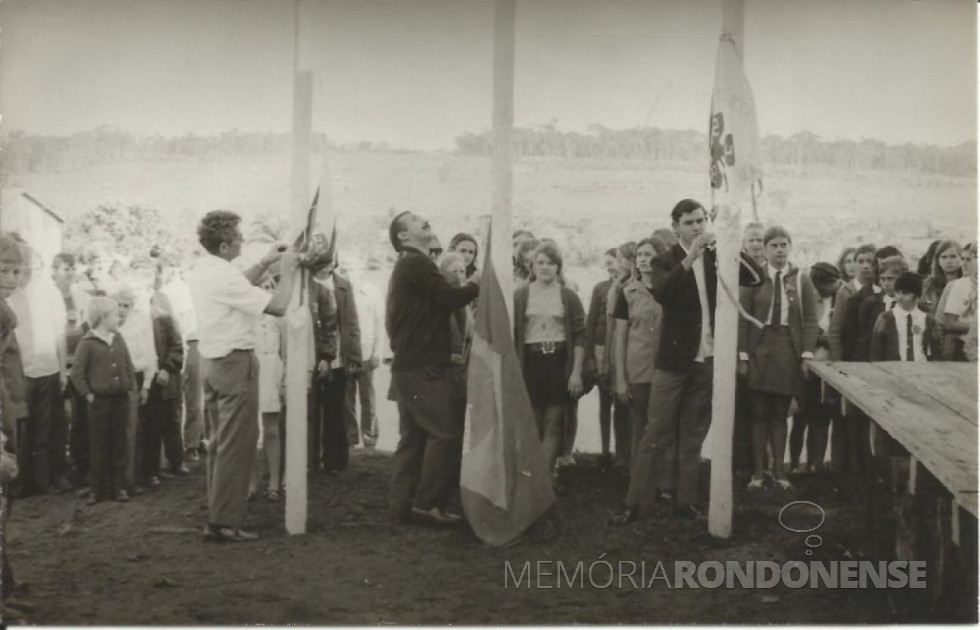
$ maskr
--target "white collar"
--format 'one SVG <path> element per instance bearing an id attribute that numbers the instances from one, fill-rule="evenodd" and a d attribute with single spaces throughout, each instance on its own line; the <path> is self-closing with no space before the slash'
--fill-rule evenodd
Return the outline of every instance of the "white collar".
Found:
<path id="1" fill-rule="evenodd" d="M 782 273 L 782 277 L 785 278 L 787 274 L 790 269 L 790 265 L 787 263 L 783 268 L 779 269 L 774 268 L 771 263 L 767 262 L 766 265 L 769 276 L 772 279 L 774 279 L 776 273 Z"/>

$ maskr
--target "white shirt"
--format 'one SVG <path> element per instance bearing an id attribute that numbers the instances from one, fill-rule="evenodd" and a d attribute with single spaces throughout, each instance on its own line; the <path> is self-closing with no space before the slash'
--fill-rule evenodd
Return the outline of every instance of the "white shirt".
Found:
<path id="1" fill-rule="evenodd" d="M 907 318 L 912 317 L 913 333 L 913 351 L 914 361 L 928 361 L 923 349 L 923 336 L 926 325 L 926 313 L 917 308 L 910 312 L 899 307 L 893 310 L 898 334 L 898 348 L 901 361 L 908 361 L 906 353 L 907 345 Z"/>
<path id="2" fill-rule="evenodd" d="M 256 331 L 258 320 L 273 297 L 261 288 L 252 285 L 240 270 L 224 259 L 210 254 L 204 254 L 194 265 L 187 278 L 196 315 L 200 355 L 205 358 L 214 359 L 226 356 L 234 350 L 253 350 L 256 345 Z"/>
<path id="3" fill-rule="evenodd" d="M 185 342 L 197 340 L 197 323 L 190 288 L 185 280 L 179 277 L 172 280 L 160 289 L 170 302 L 178 332 Z"/>
<path id="4" fill-rule="evenodd" d="M 776 273 L 780 273 L 781 301 L 781 307 L 779 315 L 779 326 L 788 326 L 789 306 L 789 302 L 786 290 L 786 271 L 789 269 L 788 264 L 781 269 L 777 269 L 767 262 L 767 271 L 775 289 Z M 773 323 L 774 317 L 773 309 L 774 303 L 774 299 L 769 308 L 769 315 L 766 322 L 770 325 L 777 325 Z"/>
<path id="5" fill-rule="evenodd" d="M 120 326 L 119 331 L 126 343 L 135 371 L 144 373 L 142 388 L 148 390 L 157 371 L 158 363 L 152 321 L 149 306 L 149 297 L 144 294 L 137 294 L 134 298 L 133 308 L 124 323 Z"/>
<path id="6" fill-rule="evenodd" d="M 64 337 L 67 324 L 67 315 L 64 300 L 53 281 L 40 277 L 34 279 L 24 287 L 16 289 L 7 301 L 17 316 L 18 323 L 15 334 L 21 349 L 24 376 L 31 378 L 38 378 L 50 376 L 61 372 L 61 362 L 58 352 L 58 339 Z"/>
<path id="7" fill-rule="evenodd" d="M 702 254 L 692 265 L 698 291 L 701 310 L 701 336 L 698 351 L 695 357 L 695 362 L 704 362 L 705 358 L 713 356 L 713 335 L 710 323 L 710 314 L 706 286 L 704 266 L 704 257 Z M 685 253 L 690 253 L 689 249 L 681 243 Z"/>
<path id="8" fill-rule="evenodd" d="M 977 286 L 972 278 L 959 278 L 949 283 L 946 289 L 948 293 L 943 313 L 957 316 L 961 322 L 971 322 L 976 318 L 977 304 Z M 958 337 L 966 342 L 968 335 L 962 335 Z"/>
<path id="9" fill-rule="evenodd" d="M 893 296 L 889 296 L 886 294 L 882 296 L 884 307 L 886 311 L 891 310 L 894 308 L 897 299 Z"/>
<path id="10" fill-rule="evenodd" d="M 829 329 L 834 298 L 832 297 L 825 297 L 821 299 L 822 305 L 821 312 L 821 316 L 818 322 L 818 327 L 825 335 Z"/>
<path id="11" fill-rule="evenodd" d="M 373 356 L 380 356 L 384 332 L 383 309 L 382 297 L 378 288 L 371 284 L 362 281 L 352 285 L 355 292 L 355 304 L 358 314 L 361 336 L 362 356 L 365 362 Z"/>

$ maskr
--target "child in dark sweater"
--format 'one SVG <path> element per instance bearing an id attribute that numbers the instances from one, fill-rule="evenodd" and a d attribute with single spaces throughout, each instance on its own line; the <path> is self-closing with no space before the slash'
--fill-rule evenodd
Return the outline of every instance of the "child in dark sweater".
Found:
<path id="1" fill-rule="evenodd" d="M 72 384 L 88 404 L 88 416 L 90 424 L 90 470 L 91 492 L 87 503 L 91 506 L 110 494 L 118 501 L 127 502 L 125 471 L 126 429 L 130 397 L 135 395 L 137 387 L 134 368 L 124 338 L 118 333 L 119 321 L 118 305 L 110 298 L 96 297 L 89 303 L 88 318 L 91 328 L 84 336 L 77 347 L 71 373 Z"/>

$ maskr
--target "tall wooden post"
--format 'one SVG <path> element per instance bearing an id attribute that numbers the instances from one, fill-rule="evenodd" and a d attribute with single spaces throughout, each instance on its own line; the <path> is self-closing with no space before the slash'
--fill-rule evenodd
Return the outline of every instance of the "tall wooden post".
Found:
<path id="1" fill-rule="evenodd" d="M 285 523 L 288 534 L 301 534 L 306 532 L 307 510 L 307 386 L 310 381 L 309 365 L 311 348 L 310 338 L 312 327 L 310 310 L 307 303 L 309 296 L 302 288 L 307 281 L 308 273 L 304 271 L 296 274 L 292 300 L 286 314 L 287 334 L 286 388 L 286 456 L 285 485 L 287 489 L 285 505 Z M 296 0 L 295 9 L 296 20 L 294 62 L 292 189 L 290 212 L 290 224 L 293 235 L 305 228 L 311 199 L 310 178 L 313 78 L 309 57 L 301 48 L 301 0 Z"/>
<path id="2" fill-rule="evenodd" d="M 511 224 L 513 188 L 513 162 L 512 141 L 513 119 L 515 52 L 516 0 L 495 0 L 493 90 L 492 165 L 491 179 L 492 195 L 491 218 L 491 257 L 507 306 L 507 310 L 513 322 L 513 310 Z"/>
<path id="3" fill-rule="evenodd" d="M 739 253 L 741 248 L 741 231 L 740 208 L 732 205 L 720 205 L 713 225 L 717 240 L 717 254 L 719 283 L 715 313 L 713 389 L 710 498 L 708 520 L 709 534 L 719 538 L 730 538 L 732 531 L 733 496 L 732 479 L 732 457 L 737 357 L 738 315 L 737 304 L 727 296 L 722 283 L 735 292 L 734 299 L 738 298 Z M 722 36 L 731 36 L 739 52 L 743 51 L 744 15 L 744 0 L 722 0 L 723 17 Z"/>

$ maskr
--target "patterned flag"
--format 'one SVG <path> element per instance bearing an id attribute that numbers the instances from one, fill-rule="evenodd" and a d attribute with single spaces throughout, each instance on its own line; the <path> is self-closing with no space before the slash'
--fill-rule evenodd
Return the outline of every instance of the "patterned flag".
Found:
<path id="1" fill-rule="evenodd" d="M 513 341 L 504 297 L 492 263 L 488 247 L 480 288 L 468 374 L 468 401 L 471 419 L 470 449 L 464 455 L 461 474 L 461 498 L 466 516 L 475 533 L 487 544 L 504 545 L 517 538 L 548 509 L 554 500 L 550 474 L 542 453 L 534 416 Z"/>
<path id="2" fill-rule="evenodd" d="M 723 33 L 717 51 L 715 85 L 712 97 L 709 130 L 710 154 L 710 177 L 713 199 L 717 206 L 727 205 L 734 207 L 743 201 L 756 182 L 761 184 L 762 173 L 757 116 L 752 92 L 743 70 L 742 58 L 731 36 Z"/>

